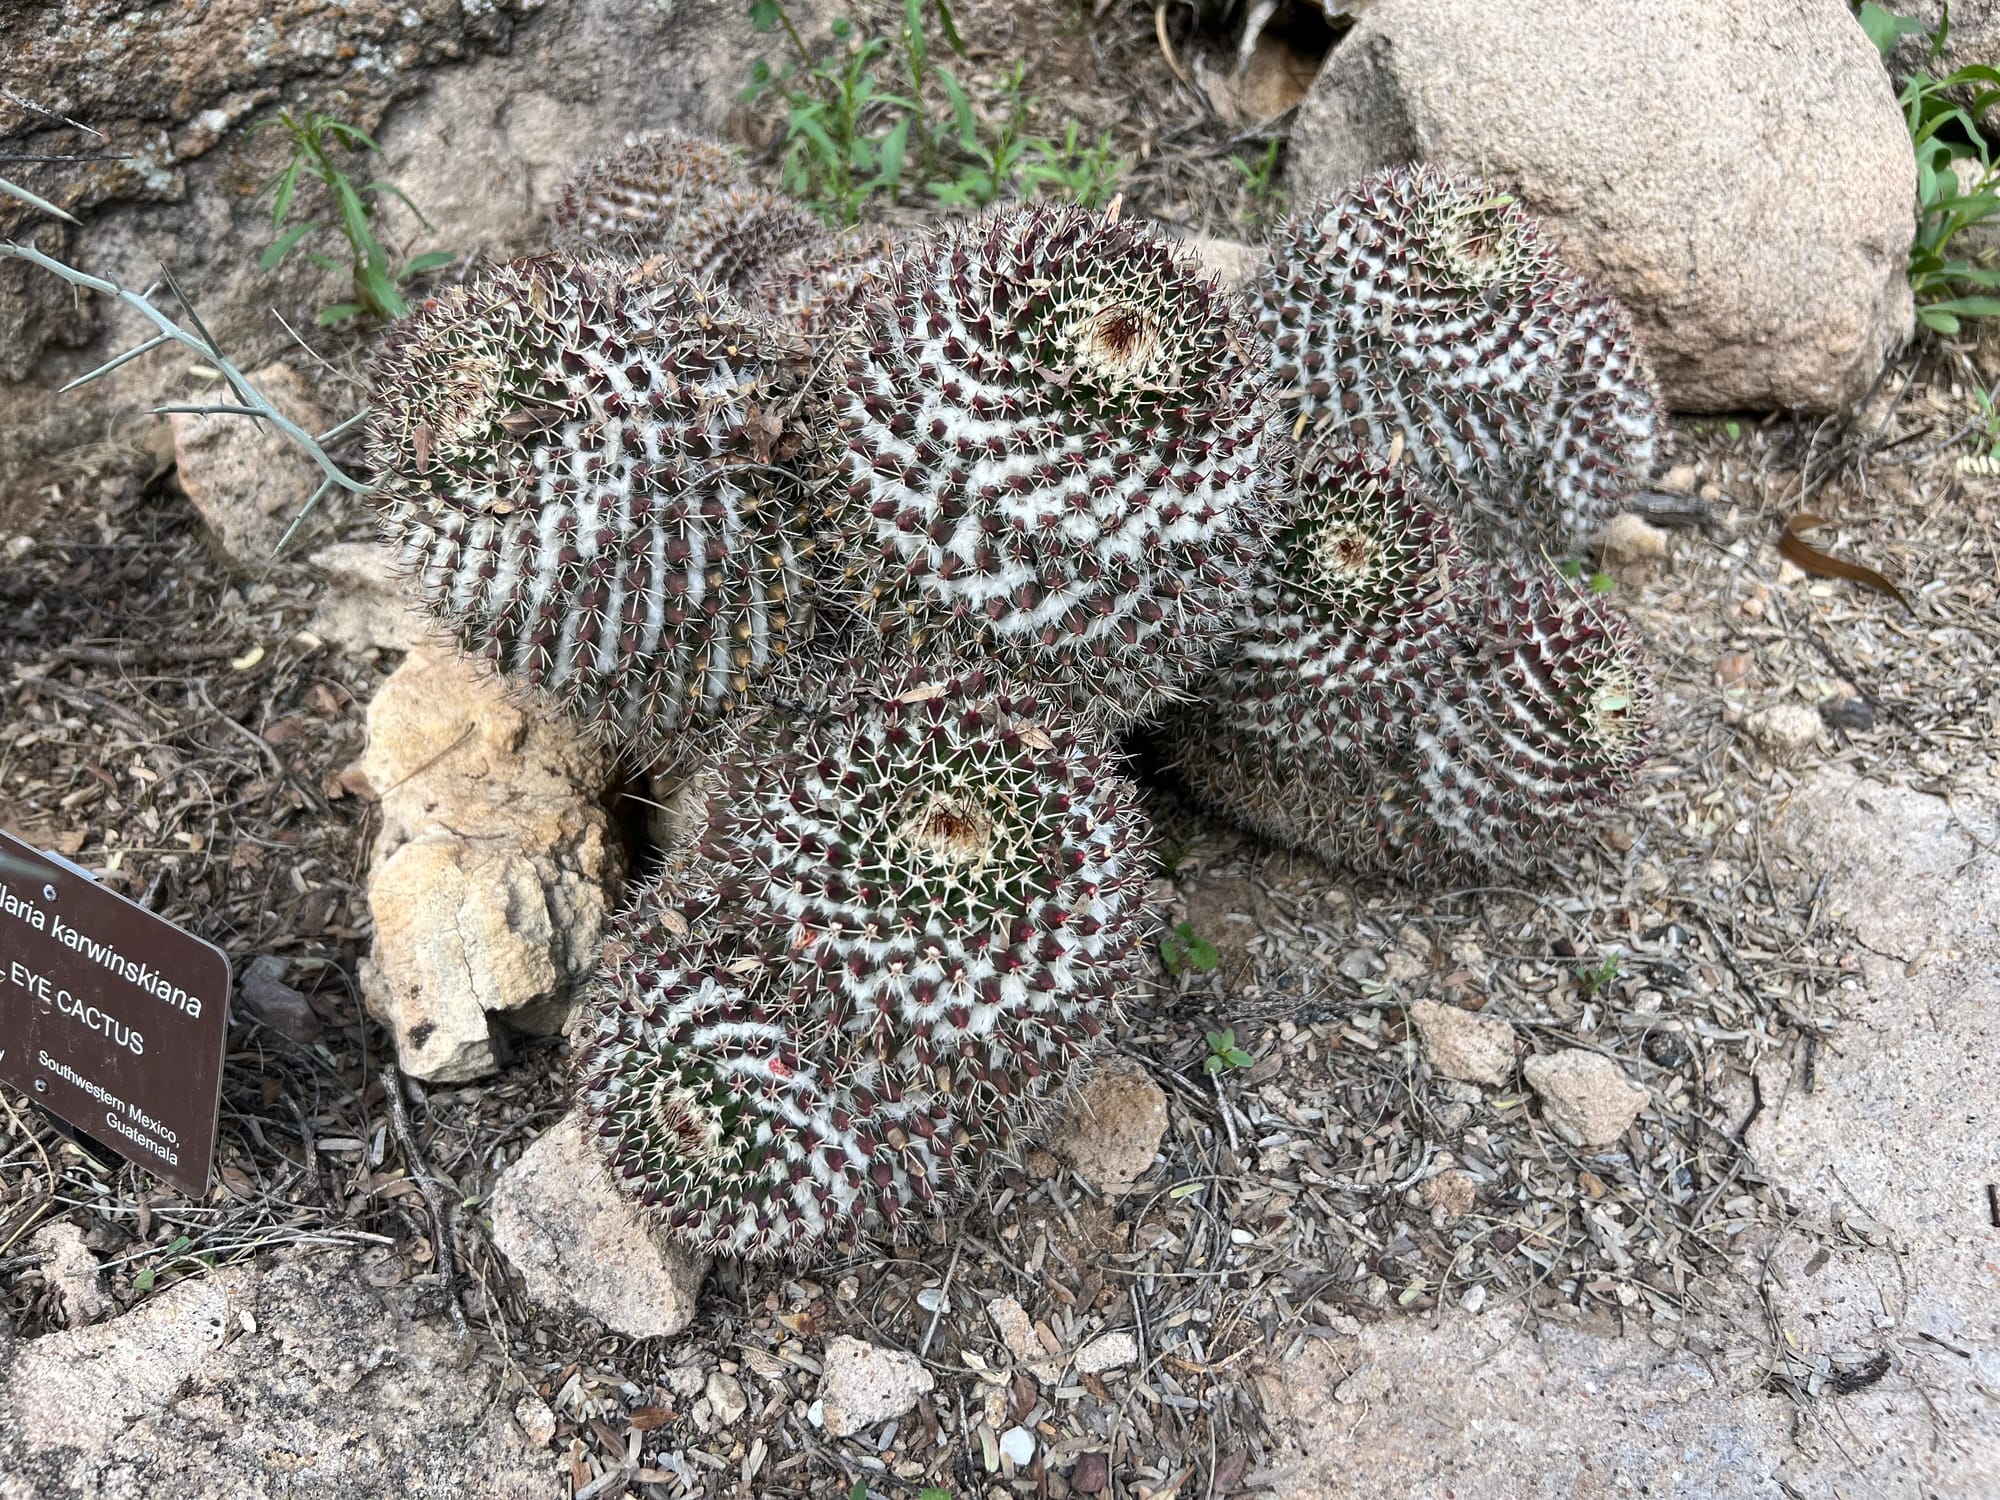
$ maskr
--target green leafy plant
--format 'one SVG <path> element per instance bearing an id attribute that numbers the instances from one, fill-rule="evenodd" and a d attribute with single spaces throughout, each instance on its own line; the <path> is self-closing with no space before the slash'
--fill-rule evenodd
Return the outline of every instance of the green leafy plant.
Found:
<path id="1" fill-rule="evenodd" d="M 1213 944 L 1198 934 L 1190 922 L 1182 921 L 1160 941 L 1160 954 L 1169 971 L 1178 975 L 1190 969 L 1205 973 L 1214 971 L 1219 963 L 1219 953 Z"/>
<path id="2" fill-rule="evenodd" d="M 1205 1036 L 1208 1052 L 1203 1064 L 1205 1073 L 1215 1075 L 1227 1070 L 1246 1068 L 1254 1063 L 1252 1056 L 1236 1044 L 1232 1028 L 1219 1031 L 1207 1031 Z"/>
<path id="3" fill-rule="evenodd" d="M 1964 318 L 2000 315 L 2000 298 L 1977 289 L 2000 287 L 2000 269 L 1964 258 L 1955 248 L 1961 234 L 2000 218 L 2000 167 L 1981 121 L 2000 99 L 2000 69 L 1975 63 L 1940 77 L 1921 67 L 1901 80 L 1899 97 L 1916 158 L 1918 185 L 1915 233 L 1909 259 L 1909 276 L 1921 321 L 1936 333 L 1958 334 Z M 1896 15 L 1871 1 L 1861 6 L 1857 18 L 1886 59 L 1904 37 L 1929 35 L 1928 62 L 1941 57 L 1950 33 L 1950 6 L 1943 6 L 1937 31 L 1929 33 L 1919 19 Z"/>
<path id="4" fill-rule="evenodd" d="M 1253 230 L 1265 228 L 1283 216 L 1286 196 L 1276 185 L 1275 178 L 1285 144 L 1279 139 L 1271 139 L 1262 153 L 1254 157 L 1231 157 L 1241 177 L 1241 185 L 1250 202 L 1245 224 Z"/>
<path id="5" fill-rule="evenodd" d="M 276 237 L 260 259 L 262 269 L 273 269 L 308 238 L 329 227 L 337 228 L 348 246 L 354 299 L 324 308 L 316 319 L 323 327 L 363 315 L 386 319 L 404 316 L 410 308 L 398 285 L 415 274 L 450 264 L 456 255 L 449 251 L 426 252 L 392 268 L 390 253 L 374 233 L 374 218 L 385 195 L 401 200 L 427 231 L 436 232 L 401 188 L 381 179 L 356 185 L 335 159 L 336 152 L 380 154 L 380 147 L 365 131 L 315 111 L 298 117 L 283 111 L 248 128 L 248 136 L 276 126 L 290 138 L 291 160 L 258 191 L 274 193 L 270 225 Z M 331 197 L 338 217 L 332 224 L 316 219 L 287 225 L 303 182 L 316 179 Z M 308 251 L 308 258 L 325 269 L 340 269 L 344 263 L 333 256 Z"/>
<path id="6" fill-rule="evenodd" d="M 163 1258 L 159 1265 L 146 1267 L 134 1275 L 134 1288 L 141 1292 L 150 1291 L 156 1283 L 160 1270 L 188 1249 L 193 1242 L 188 1235 L 183 1234 L 178 1236 L 160 1252 Z"/>
<path id="7" fill-rule="evenodd" d="M 1601 571 L 1591 571 L 1588 576 L 1587 586 L 1593 594 L 1604 594 L 1614 591 L 1617 586 L 1616 579 Z M 1579 559 L 1570 559 L 1560 565 L 1559 570 L 1563 577 L 1581 580 L 1585 575 L 1585 563 Z"/>
<path id="8" fill-rule="evenodd" d="M 1092 209 L 1108 202 L 1127 163 L 1114 155 L 1108 134 L 1087 145 L 1073 121 L 1060 141 L 1027 136 L 1027 117 L 1039 101 L 1024 92 L 1025 67 L 1017 63 L 1002 83 L 999 106 L 983 120 L 961 80 L 939 60 L 938 41 L 959 57 L 966 49 L 947 0 L 906 0 L 892 36 L 865 35 L 846 17 L 832 21 L 833 51 L 815 59 L 782 0 L 754 0 L 748 10 L 755 30 L 783 32 L 792 57 L 777 68 L 761 57 L 753 63 L 745 102 L 773 93 L 787 110 L 780 162 L 784 187 L 833 226 L 853 226 L 874 197 L 899 201 L 918 185 L 941 205 L 982 209 L 1012 192 L 1032 194 L 1045 189 Z"/>
<path id="9" fill-rule="evenodd" d="M 1587 996 L 1596 996 L 1609 990 L 1619 978 L 1622 970 L 1622 956 L 1614 950 L 1595 966 L 1578 966 L 1577 977 Z"/>

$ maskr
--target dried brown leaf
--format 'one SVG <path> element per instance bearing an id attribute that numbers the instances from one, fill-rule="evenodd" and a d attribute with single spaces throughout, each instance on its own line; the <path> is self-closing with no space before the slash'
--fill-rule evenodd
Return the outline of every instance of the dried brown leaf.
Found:
<path id="1" fill-rule="evenodd" d="M 1856 582 L 1872 590 L 1894 598 L 1914 615 L 1914 610 L 1901 590 L 1879 571 L 1832 555 L 1805 542 L 1801 534 L 1828 524 L 1824 517 L 1802 510 L 1787 521 L 1778 543 L 1779 555 L 1810 576 L 1842 579 Z"/>

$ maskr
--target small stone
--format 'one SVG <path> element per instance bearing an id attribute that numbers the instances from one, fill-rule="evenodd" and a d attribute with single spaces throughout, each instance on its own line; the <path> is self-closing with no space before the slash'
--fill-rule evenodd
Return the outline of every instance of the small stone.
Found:
<path id="1" fill-rule="evenodd" d="M 1050 1385 L 1060 1372 L 1056 1363 L 1048 1358 L 1035 1333 L 1031 1319 L 1022 1304 L 1013 1297 L 997 1297 L 986 1303 L 986 1311 L 1015 1362 L 1023 1367 L 1041 1383 Z"/>
<path id="2" fill-rule="evenodd" d="M 555 1415 L 547 1404 L 532 1392 L 522 1396 L 514 1407 L 514 1419 L 530 1445 L 536 1449 L 545 1448 L 553 1439 L 557 1426 Z"/>
<path id="3" fill-rule="evenodd" d="M 1821 701 L 1818 710 L 1821 720 L 1827 727 L 1852 733 L 1864 732 L 1874 729 L 1875 715 L 1872 705 L 1865 699 L 1835 695 Z"/>
<path id="4" fill-rule="evenodd" d="M 1756 660 L 1755 652 L 1748 650 L 1726 653 L 1717 657 L 1713 663 L 1712 669 L 1719 683 L 1725 687 L 1738 686 L 1746 680 L 1754 668 Z"/>
<path id="5" fill-rule="evenodd" d="M 490 1199 L 494 1244 L 522 1277 L 530 1298 L 546 1306 L 589 1314 L 619 1333 L 638 1338 L 675 1336 L 691 1323 L 707 1264 L 653 1229 L 636 1202 L 617 1189 L 601 1156 L 586 1138 L 581 1112 L 571 1111 L 500 1175 Z"/>
<path id="6" fill-rule="evenodd" d="M 684 1400 L 689 1400 L 705 1389 L 705 1376 L 702 1366 L 697 1363 L 669 1368 L 662 1377 L 662 1382 L 672 1394 Z"/>
<path id="7" fill-rule="evenodd" d="M 1067 1162 L 1076 1175 L 1109 1198 L 1122 1197 L 1152 1167 L 1167 1125 L 1166 1097 L 1160 1087 L 1134 1062 L 1117 1058 L 1096 1072 L 1078 1091 L 1064 1119 L 1048 1141 L 1050 1151 Z"/>
<path id="8" fill-rule="evenodd" d="M 1616 573 L 1638 568 L 1666 559 L 1667 554 L 1666 533 L 1635 514 L 1623 513 L 1612 518 L 1601 530 L 1596 538 L 1598 554 L 1604 566 Z"/>
<path id="9" fill-rule="evenodd" d="M 1380 1365 L 1371 1362 L 1344 1378 L 1334 1390 L 1334 1400 L 1345 1405 L 1353 1405 L 1380 1400 L 1387 1396 L 1391 1388 L 1390 1375 Z"/>
<path id="10" fill-rule="evenodd" d="M 715 1416 L 722 1425 L 732 1424 L 744 1415 L 748 1407 L 747 1397 L 738 1378 L 720 1370 L 709 1375 L 704 1388 L 704 1393 Z"/>
<path id="11" fill-rule="evenodd" d="M 1793 761 L 1818 742 L 1822 728 L 1821 715 L 1814 709 L 1796 702 L 1785 702 L 1767 706 L 1747 714 L 1743 722 L 1745 729 L 1761 748 L 1775 760 L 1784 763 Z"/>
<path id="12" fill-rule="evenodd" d="M 1615 1143 L 1632 1124 L 1649 1099 L 1646 1089 L 1630 1080 L 1612 1059 L 1586 1049 L 1575 1048 L 1528 1058 L 1523 1069 L 1528 1086 L 1543 1100 L 1545 1118 L 1567 1139 L 1580 1146 L 1599 1147 Z"/>
<path id="13" fill-rule="evenodd" d="M 1023 1427 L 1015 1426 L 1007 1429 L 999 1438 L 999 1449 L 1002 1456 L 1019 1468 L 1031 1463 L 1035 1455 L 1036 1441 L 1033 1433 Z"/>
<path id="14" fill-rule="evenodd" d="M 1102 1335 L 1085 1344 L 1077 1353 L 1075 1363 L 1077 1371 L 1082 1374 L 1099 1374 L 1136 1363 L 1139 1351 L 1134 1337 L 1130 1332 L 1119 1331 Z"/>
<path id="15" fill-rule="evenodd" d="M 1691 464 L 1683 463 L 1670 468 L 1658 482 L 1658 489 L 1665 493 L 1685 495 L 1694 493 L 1697 482 L 1696 468 Z"/>
<path id="16" fill-rule="evenodd" d="M 1434 1070 L 1447 1078 L 1499 1086 L 1506 1084 L 1514 1066 L 1515 1040 L 1512 1026 L 1506 1020 L 1483 1017 L 1458 1007 L 1424 999 L 1409 1007 L 1409 1017 L 1418 1030 L 1424 1056 Z"/>
<path id="17" fill-rule="evenodd" d="M 933 1377 L 916 1355 L 882 1348 L 842 1334 L 828 1341 L 824 1351 L 823 1372 L 817 1405 L 824 1430 L 833 1437 L 848 1437 L 875 1423 L 901 1416 L 936 1385 Z"/>
<path id="18" fill-rule="evenodd" d="M 34 549 L 36 543 L 33 537 L 26 535 L 16 535 L 8 540 L 4 549 L 6 559 L 10 562 L 18 562 Z"/>
<path id="19" fill-rule="evenodd" d="M 1470 1173 L 1459 1169 L 1451 1169 L 1425 1180 L 1419 1187 L 1419 1196 L 1424 1205 L 1448 1222 L 1469 1213 L 1475 1205 L 1477 1197 L 1477 1181 Z"/>
<path id="20" fill-rule="evenodd" d="M 1195 255 L 1204 272 L 1217 278 L 1229 291 L 1242 291 L 1251 285 L 1268 259 L 1268 253 L 1263 249 L 1230 239 L 1195 237 L 1184 241 L 1184 247 Z"/>
<path id="21" fill-rule="evenodd" d="M 1043 1181 L 1056 1175 L 1060 1169 L 1060 1164 L 1050 1152 L 1041 1148 L 1034 1148 L 1027 1152 L 1023 1163 L 1029 1175 L 1038 1181 Z"/>
<path id="22" fill-rule="evenodd" d="M 318 1020 L 302 992 L 284 982 L 288 962 L 273 955 L 259 955 L 246 966 L 239 984 L 237 998 L 240 1012 L 269 1030 L 280 1033 L 296 1041 L 309 1043 L 319 1034 Z"/>
<path id="23" fill-rule="evenodd" d="M 1069 1483 L 1072 1489 L 1080 1493 L 1094 1495 L 1104 1493 L 1109 1487 L 1109 1468 L 1107 1454 L 1093 1451 L 1082 1454 L 1077 1459 L 1069 1474 Z"/>
<path id="24" fill-rule="evenodd" d="M 292 518 L 310 498 L 322 478 L 310 459 L 271 423 L 237 416 L 178 413 L 171 415 L 178 482 L 215 539 L 223 555 L 243 569 L 268 565 Z M 286 364 L 275 363 L 249 373 L 249 381 L 284 416 L 311 432 L 325 426 L 302 377 Z"/>
<path id="25" fill-rule="evenodd" d="M 1379 955 L 1371 949 L 1359 948 L 1347 951 L 1338 962 L 1338 971 L 1345 977 L 1358 982 L 1372 977 L 1383 965 Z"/>
<path id="26" fill-rule="evenodd" d="M 431 630 L 427 618 L 414 609 L 398 585 L 392 553 L 380 543 L 337 543 L 315 552 L 309 560 L 324 579 L 308 629 L 318 636 L 355 652 L 374 650 L 408 651 Z"/>

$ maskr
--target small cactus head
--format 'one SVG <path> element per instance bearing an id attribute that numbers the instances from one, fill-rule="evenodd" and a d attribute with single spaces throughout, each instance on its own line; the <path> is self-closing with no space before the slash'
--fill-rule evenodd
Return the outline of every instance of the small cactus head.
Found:
<path id="1" fill-rule="evenodd" d="M 452 629 L 465 652 L 490 661 L 507 680 L 544 693 L 595 733 L 648 747 L 739 710 L 764 682 L 785 676 L 811 625 L 805 486 L 786 461 L 802 441 L 798 414 L 808 361 L 802 340 L 757 322 L 664 260 L 623 267 L 556 256 L 516 263 L 433 297 L 392 333 L 377 366 L 367 445 L 380 521 L 431 613 Z"/>
<path id="2" fill-rule="evenodd" d="M 810 245 L 782 257 L 746 286 L 742 296 L 747 303 L 810 336 L 834 334 L 850 328 L 859 316 L 862 303 L 882 286 L 900 249 L 900 242 L 888 236 L 851 236 L 829 245 Z"/>
<path id="3" fill-rule="evenodd" d="M 754 1256 L 802 1253 L 878 1231 L 898 1236 L 948 1206 L 1067 1083 L 1137 972 L 1151 859 L 1135 795 L 1097 739 L 1058 707 L 979 668 L 917 668 L 884 683 L 873 668 L 782 709 L 738 722 L 718 755 L 705 826 L 693 851 L 637 902 L 610 946 L 578 1067 L 579 1091 L 616 1178 L 659 1212 L 666 1227 L 703 1250 Z"/>
<path id="4" fill-rule="evenodd" d="M 735 158 L 720 146 L 669 133 L 577 167 L 559 192 L 552 217 L 555 244 L 578 255 L 641 257 L 667 254 L 709 287 L 739 295 L 789 254 L 822 245 L 826 237 L 818 221 L 791 201 L 749 184 Z"/>
<path id="5" fill-rule="evenodd" d="M 1652 379 L 1620 310 L 1562 264 L 1516 201 L 1475 182 L 1419 166 L 1382 172 L 1292 218 L 1279 231 L 1259 291 L 1259 323 L 1270 344 L 1275 382 L 1301 409 L 1315 434 L 1361 443 L 1383 453 L 1401 443 L 1438 498 L 1481 544 L 1508 552 L 1566 551 L 1604 522 L 1646 477 L 1654 446 L 1658 410 Z"/>
<path id="6" fill-rule="evenodd" d="M 1026 207 L 937 233 L 906 253 L 864 307 L 835 401 L 843 445 L 829 529 L 850 601 L 890 651 L 986 659 L 1107 725 L 1128 722 L 1168 699 L 1217 651 L 1240 617 L 1249 567 L 1269 538 L 1278 466 L 1289 445 L 1266 397 L 1250 331 L 1225 293 L 1173 244 L 1146 227 L 1073 208 Z"/>

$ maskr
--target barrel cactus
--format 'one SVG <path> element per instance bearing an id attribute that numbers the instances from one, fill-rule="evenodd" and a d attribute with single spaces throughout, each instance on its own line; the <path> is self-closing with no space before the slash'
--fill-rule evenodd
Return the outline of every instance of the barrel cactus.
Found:
<path id="1" fill-rule="evenodd" d="M 1259 325 L 1271 344 L 1274 377 L 1317 435 L 1406 451 L 1438 497 L 1484 547 L 1501 551 L 1566 552 L 1608 518 L 1646 477 L 1655 446 L 1657 407 L 1653 381 L 1620 310 L 1562 264 L 1512 198 L 1428 167 L 1385 171 L 1282 225 L 1259 288 Z"/>
<path id="2" fill-rule="evenodd" d="M 891 652 L 988 660 L 1105 724 L 1128 723 L 1172 698 L 1235 629 L 1247 601 L 1247 573 L 1274 525 L 1274 486 L 1288 439 L 1268 399 L 1253 334 L 1220 286 L 1156 231 L 1074 208 L 1032 207 L 999 213 L 938 234 L 903 255 L 864 307 L 834 400 L 843 450 L 827 530 L 849 602 Z"/>
<path id="3" fill-rule="evenodd" d="M 644 257 L 664 253 L 715 289 L 740 294 L 788 254 L 821 246 L 826 236 L 818 221 L 790 200 L 750 184 L 733 156 L 718 145 L 669 133 L 577 167 L 559 192 L 553 213 L 555 244 L 580 256 Z"/>
<path id="4" fill-rule="evenodd" d="M 1134 792 L 1091 732 L 1045 697 L 968 667 L 849 678 L 808 701 L 739 722 L 719 757 L 703 832 L 666 878 L 643 894 L 612 943 L 577 1068 L 578 1091 L 615 1178 L 657 1211 L 668 1229 L 704 1250 L 755 1256 L 797 1253 L 878 1230 L 898 1235 L 942 1208 L 1062 1089 L 1138 970 L 1151 858 Z"/>
<path id="5" fill-rule="evenodd" d="M 802 339 L 755 320 L 665 260 L 623 267 L 551 257 L 519 262 L 434 297 L 393 331 L 378 364 L 367 444 L 381 525 L 432 614 L 450 627 L 464 651 L 491 662 L 507 680 L 541 692 L 606 739 L 648 748 L 726 716 L 756 697 L 759 684 L 784 677 L 812 627 L 808 487 L 787 461 L 803 441 L 800 411 L 809 359 Z"/>

